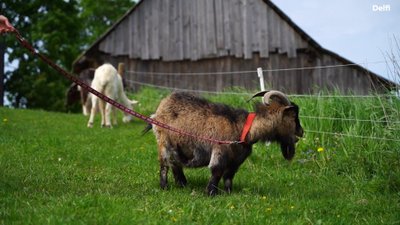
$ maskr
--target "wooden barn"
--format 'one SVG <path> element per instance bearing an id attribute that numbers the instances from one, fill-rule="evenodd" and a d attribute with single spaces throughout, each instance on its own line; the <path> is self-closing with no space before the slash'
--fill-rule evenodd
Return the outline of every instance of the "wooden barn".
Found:
<path id="1" fill-rule="evenodd" d="M 322 47 L 300 28 L 272 2 L 267 0 L 143 0 L 139 2 L 83 53 L 74 63 L 74 72 L 77 73 L 89 67 L 95 67 L 106 61 L 116 65 L 122 61 L 125 65 L 125 76 L 128 86 L 136 90 L 143 85 L 151 85 L 183 89 L 210 91 L 222 91 L 234 87 L 241 87 L 251 90 L 259 89 L 259 82 L 256 71 L 259 66 L 264 69 L 264 77 L 267 88 L 277 89 L 293 94 L 307 94 L 322 90 L 339 90 L 344 93 L 365 94 L 376 92 L 382 93 L 394 87 L 394 83 Z"/>

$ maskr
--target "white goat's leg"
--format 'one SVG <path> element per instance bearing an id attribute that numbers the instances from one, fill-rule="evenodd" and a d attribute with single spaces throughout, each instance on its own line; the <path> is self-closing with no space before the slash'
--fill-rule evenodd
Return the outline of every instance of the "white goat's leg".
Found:
<path id="1" fill-rule="evenodd" d="M 92 99 L 92 104 L 89 120 L 88 122 L 87 127 L 92 128 L 93 126 L 94 118 L 96 113 L 96 109 L 98 104 L 98 100 L 99 100 L 97 96 L 92 96 L 91 101 Z"/>
<path id="2" fill-rule="evenodd" d="M 89 114 L 87 109 L 86 105 L 82 105 L 82 111 L 84 116 L 87 116 Z"/>
<path id="3" fill-rule="evenodd" d="M 101 100 L 99 100 L 99 109 L 101 116 L 101 127 L 102 127 L 106 126 L 106 122 L 105 107 L 105 102 Z"/>
<path id="4" fill-rule="evenodd" d="M 112 113 L 112 123 L 115 127 L 117 124 L 117 109 L 115 107 L 111 107 Z"/>
<path id="5" fill-rule="evenodd" d="M 110 120 L 111 114 L 113 112 L 110 112 L 114 109 L 112 109 L 112 105 L 108 103 L 106 103 L 105 108 L 105 125 L 106 127 L 110 127 L 110 128 L 112 127 L 111 122 L 111 118 Z"/>

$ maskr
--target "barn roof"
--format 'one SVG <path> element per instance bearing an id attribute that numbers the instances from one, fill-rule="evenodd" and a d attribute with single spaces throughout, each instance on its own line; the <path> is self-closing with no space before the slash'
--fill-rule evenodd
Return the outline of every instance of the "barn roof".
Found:
<path id="1" fill-rule="evenodd" d="M 74 63 L 74 67 L 88 55 L 101 52 L 115 56 L 127 56 L 134 59 L 171 61 L 190 60 L 195 61 L 200 59 L 233 56 L 240 58 L 251 59 L 254 52 L 258 52 L 261 57 L 268 57 L 271 52 L 286 53 L 289 58 L 296 57 L 298 49 L 313 49 L 319 53 L 328 54 L 344 64 L 355 64 L 341 56 L 324 48 L 292 21 L 288 16 L 269 0 L 232 0 L 228 1 L 218 0 L 207 0 L 202 1 L 194 0 L 141 0 L 116 22 L 85 51 L 78 58 Z M 394 87 L 396 84 L 356 64 L 353 68 L 367 72 L 373 81 L 381 83 L 388 87 Z"/>

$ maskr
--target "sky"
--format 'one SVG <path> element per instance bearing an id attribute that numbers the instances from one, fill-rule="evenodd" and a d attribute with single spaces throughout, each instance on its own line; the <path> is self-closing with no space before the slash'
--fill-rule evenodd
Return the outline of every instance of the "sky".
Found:
<path id="1" fill-rule="evenodd" d="M 398 82 L 400 78 L 393 75 L 392 63 L 387 66 L 388 59 L 387 54 L 396 50 L 396 46 L 395 39 L 400 46 L 400 0 L 337 0 L 333 1 L 319 0 L 272 0 L 287 16 L 318 43 L 323 47 L 338 54 L 354 63 L 358 63 L 381 76 Z M 400 54 L 400 48 L 396 53 L 398 61 Z"/>

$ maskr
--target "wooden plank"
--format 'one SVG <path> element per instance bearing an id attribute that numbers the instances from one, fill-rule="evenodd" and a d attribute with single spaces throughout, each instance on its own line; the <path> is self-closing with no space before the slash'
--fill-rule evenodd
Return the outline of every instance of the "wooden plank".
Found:
<path id="1" fill-rule="evenodd" d="M 215 0 L 215 17 L 216 43 L 216 48 L 219 50 L 224 49 L 225 45 L 224 38 L 224 19 L 225 13 L 223 9 L 223 4 L 222 0 Z"/>
<path id="2" fill-rule="evenodd" d="M 115 51 L 117 43 L 116 32 L 112 32 L 110 33 L 111 35 L 111 40 L 110 45 L 111 43 L 110 48 L 110 53 L 112 56 L 116 56 L 116 51 Z"/>
<path id="3" fill-rule="evenodd" d="M 133 15 L 133 26 L 134 24 L 133 31 L 133 40 L 134 38 L 133 44 L 133 48 L 131 54 L 133 57 L 134 58 L 139 58 L 141 49 L 140 51 L 141 44 L 140 46 L 139 32 L 140 34 L 139 25 L 139 15 L 138 11 L 140 11 L 140 8 L 138 8 L 136 12 Z"/>
<path id="4" fill-rule="evenodd" d="M 204 45 L 205 47 L 205 57 L 212 57 L 216 56 L 217 50 L 216 43 L 217 45 L 216 36 L 216 31 L 214 5 L 214 0 L 205 0 L 205 17 L 206 21 L 205 26 L 205 32 L 206 38 L 202 41 L 205 41 Z"/>
<path id="5" fill-rule="evenodd" d="M 205 1 L 197 1 L 197 17 L 198 25 L 197 29 L 198 41 L 198 57 L 200 58 L 204 58 L 206 52 L 207 44 L 205 40 L 206 38 L 206 24 L 205 26 L 206 21 L 205 6 Z"/>
<path id="6" fill-rule="evenodd" d="M 190 37 L 191 43 L 191 55 L 190 59 L 194 61 L 199 59 L 199 50 L 198 50 L 200 46 L 199 45 L 199 32 L 198 7 L 199 1 L 195 0 L 193 0 L 191 6 L 191 12 L 193 12 L 193 14 L 191 16 Z"/>
<path id="7" fill-rule="evenodd" d="M 160 58 L 160 37 L 159 39 L 160 31 L 160 22 L 159 24 L 160 17 L 159 13 L 161 9 L 160 6 L 160 0 L 150 0 L 153 2 L 152 7 L 152 29 L 150 45 L 152 46 L 150 55 L 150 59 L 152 59 L 156 60 Z"/>
<path id="8" fill-rule="evenodd" d="M 260 4 L 265 4 L 257 0 L 250 0 L 251 4 L 251 14 L 250 12 L 252 19 L 252 29 L 250 37 L 251 37 L 252 53 L 261 51 L 260 50 L 261 28 L 261 8 Z"/>
<path id="9" fill-rule="evenodd" d="M 295 39 L 296 31 L 291 27 L 289 27 L 288 30 L 288 56 L 289 58 L 293 58 L 297 57 L 297 48 Z"/>
<path id="10" fill-rule="evenodd" d="M 160 39 L 159 37 L 160 43 L 160 50 L 162 59 L 166 59 L 168 55 L 169 42 L 169 4 L 170 0 L 158 0 L 160 3 L 160 22 L 159 20 L 160 28 Z"/>
<path id="11" fill-rule="evenodd" d="M 233 15 L 232 20 L 233 18 L 233 27 L 232 31 L 233 39 L 232 37 L 233 43 L 232 47 L 232 52 L 237 58 L 241 58 L 243 55 L 243 37 L 242 33 L 243 31 L 242 22 L 243 18 L 242 11 L 242 4 L 241 0 L 232 0 L 233 5 L 231 15 Z"/>
<path id="12" fill-rule="evenodd" d="M 99 48 L 98 46 L 99 51 L 104 52 L 106 52 L 106 42 L 107 44 L 106 39 L 103 39 L 99 44 Z"/>
<path id="13" fill-rule="evenodd" d="M 232 1 L 222 1 L 222 6 L 221 10 L 224 11 L 223 18 L 223 24 L 224 40 L 224 44 L 225 50 L 232 52 L 231 49 L 232 51 L 232 22 L 231 17 L 232 9 L 231 11 Z"/>
<path id="14" fill-rule="evenodd" d="M 263 2 L 262 1 L 258 7 L 260 14 L 259 18 L 260 22 L 260 38 L 259 42 L 260 52 L 260 57 L 269 57 L 269 41 L 270 43 L 268 32 L 268 16 L 269 16 L 267 8 L 268 6 Z"/>
<path id="15" fill-rule="evenodd" d="M 151 1 L 143 1 L 139 11 L 140 28 L 140 32 L 139 37 L 140 35 L 141 51 L 141 59 L 146 60 L 150 59 L 149 58 L 149 31 L 148 33 L 149 25 L 149 4 L 147 4 Z"/>
<path id="16" fill-rule="evenodd" d="M 186 1 L 184 0 L 175 0 L 177 4 L 176 7 L 176 12 L 177 14 L 175 18 L 176 28 L 176 35 L 177 33 L 176 41 L 176 45 L 175 43 L 176 48 L 176 52 L 177 54 L 175 60 L 183 60 L 184 51 L 183 50 L 183 44 L 184 40 L 183 33 L 183 18 L 184 20 L 182 8 L 183 8 L 183 1 Z"/>
<path id="17" fill-rule="evenodd" d="M 169 37 L 167 42 L 169 47 L 168 48 L 167 55 L 165 55 L 165 60 L 169 61 L 173 61 L 176 57 L 177 53 L 175 43 L 176 45 L 176 36 L 177 38 L 176 27 L 175 18 L 177 13 L 176 12 L 176 0 L 171 0 L 170 2 L 169 0 L 169 5 L 167 6 L 169 10 L 169 15 L 168 19 L 169 27 Z"/>
<path id="18" fill-rule="evenodd" d="M 153 22 L 153 16 L 155 6 L 154 1 L 150 0 L 147 0 L 146 9 L 146 28 L 145 28 L 147 35 L 147 39 L 148 59 L 152 59 L 153 52 L 154 46 L 152 42 L 153 40 L 153 30 L 154 26 L 156 26 Z"/>
<path id="19" fill-rule="evenodd" d="M 183 46 L 183 59 L 190 59 L 191 57 L 191 37 L 190 33 L 191 33 L 190 29 L 191 23 L 191 14 L 192 16 L 191 6 L 192 2 L 189 0 L 185 0 L 187 1 L 182 1 L 182 27 L 183 43 L 182 48 Z"/>
<path id="20" fill-rule="evenodd" d="M 115 36 L 114 43 L 114 45 L 113 54 L 117 56 L 121 54 L 122 50 L 122 38 L 123 38 L 122 34 L 122 30 L 120 25 L 119 25 L 117 26 L 116 26 L 113 32 Z"/>
<path id="21" fill-rule="evenodd" d="M 288 52 L 288 31 L 288 25 L 285 20 L 284 22 L 281 18 L 279 21 L 279 23 L 281 28 L 280 31 L 280 37 L 281 39 L 279 53 L 283 54 Z"/>
<path id="22" fill-rule="evenodd" d="M 269 16 L 268 25 L 268 30 L 270 51 L 274 51 L 280 47 L 280 26 L 279 22 L 280 20 L 278 17 L 278 16 L 275 11 L 273 11 L 269 6 L 268 8 L 268 18 Z"/>
<path id="23" fill-rule="evenodd" d="M 243 41 L 243 46 L 244 58 L 247 59 L 251 59 L 252 55 L 251 36 L 251 14 L 249 0 L 242 0 L 242 7 L 241 11 L 242 15 L 242 23 L 243 31 L 242 29 Z"/>
<path id="24" fill-rule="evenodd" d="M 135 29 L 134 24 L 134 14 L 136 13 L 133 13 L 129 15 L 129 26 L 128 30 L 129 42 L 129 56 L 130 58 L 134 58 L 134 53 L 133 55 L 134 49 L 134 43 L 136 40 L 134 38 Z"/>

